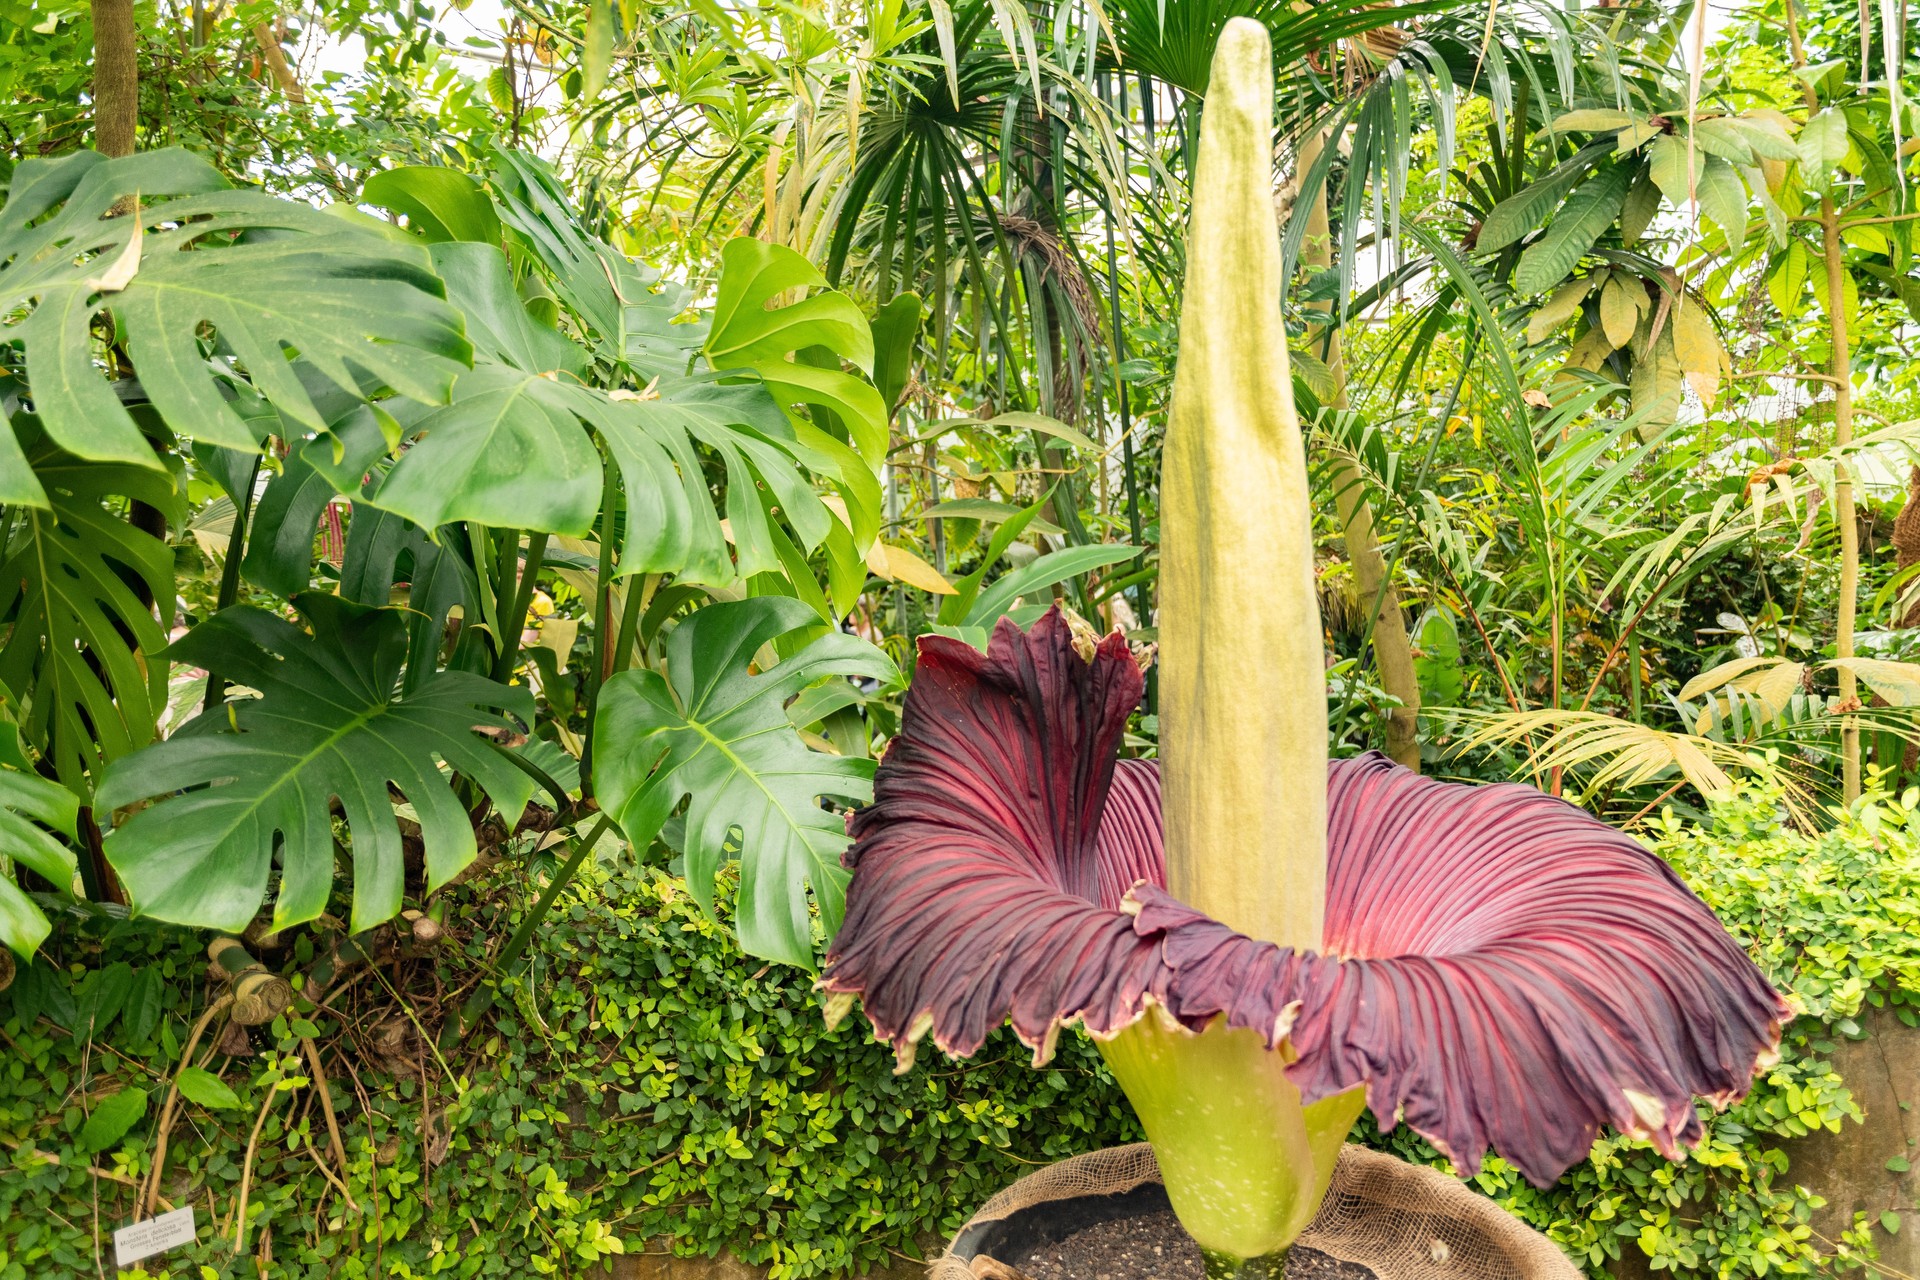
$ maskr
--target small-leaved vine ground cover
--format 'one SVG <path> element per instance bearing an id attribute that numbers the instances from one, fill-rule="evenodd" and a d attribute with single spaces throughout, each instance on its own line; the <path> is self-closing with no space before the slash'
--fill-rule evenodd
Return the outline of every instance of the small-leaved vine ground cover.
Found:
<path id="1" fill-rule="evenodd" d="M 1050 1068 L 1035 1072 L 1011 1036 L 963 1067 L 929 1055 L 904 1078 L 855 1021 L 827 1033 L 806 974 L 744 959 L 674 880 L 655 869 L 609 864 L 554 916 L 509 1007 L 448 1057 L 423 1041 L 392 995 L 423 1016 L 470 983 L 485 933 L 455 938 L 430 960 L 407 960 L 358 989 L 388 998 L 384 1018 L 351 1028 L 313 1008 L 254 1032 L 250 1055 L 205 1061 L 232 1095 L 202 1088 L 176 1128 L 164 1194 L 184 1193 L 200 1213 L 200 1242 L 150 1263 L 154 1277 L 271 1276 L 588 1275 L 615 1253 L 658 1247 L 663 1236 L 682 1254 L 730 1250 L 793 1280 L 859 1271 L 914 1257 L 999 1187 L 1041 1163 L 1140 1136 L 1121 1096 L 1086 1043 L 1066 1039 Z M 1853 1123 L 1859 1111 L 1825 1057 L 1867 1003 L 1920 1008 L 1920 795 L 1868 798 L 1851 821 L 1812 840 L 1786 831 L 1777 798 L 1753 790 L 1718 805 L 1705 828 L 1667 817 L 1652 831 L 1658 847 L 1805 1007 L 1776 1066 L 1742 1105 L 1709 1120 L 1707 1143 L 1685 1164 L 1671 1165 L 1639 1143 L 1609 1138 L 1550 1191 L 1535 1191 L 1495 1158 L 1474 1183 L 1560 1243 L 1597 1277 L 1611 1258 L 1642 1253 L 1655 1271 L 1722 1277 L 1832 1273 L 1857 1267 L 1876 1226 L 1822 1241 L 1808 1225 L 1816 1201 L 1794 1183 L 1780 1141 Z M 94 918 L 63 921 L 47 957 L 0 996 L 0 1029 L 11 1052 L 0 1078 L 0 1280 L 97 1275 L 93 1241 L 130 1217 L 134 1183 L 150 1168 L 154 1122 L 187 1027 L 205 998 L 204 960 L 192 935 Z M 323 1044 L 359 1214 L 349 1212 L 307 1148 L 328 1143 L 298 1036 Z M 253 1165 L 246 1255 L 235 1260 L 233 1219 L 250 1133 L 275 1086 Z M 146 1104 L 122 1137 L 94 1118 L 125 1090 L 143 1090 Z M 1403 1129 L 1382 1139 L 1368 1138 L 1415 1160 L 1440 1160 Z"/>

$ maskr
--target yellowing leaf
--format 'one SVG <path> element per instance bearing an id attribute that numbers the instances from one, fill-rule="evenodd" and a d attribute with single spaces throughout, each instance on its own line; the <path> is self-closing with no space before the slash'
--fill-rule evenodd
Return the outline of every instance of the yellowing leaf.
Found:
<path id="1" fill-rule="evenodd" d="M 1551 127 L 1556 131 L 1590 132 L 1595 133 L 1621 129 L 1634 123 L 1634 117 L 1623 111 L 1608 109 L 1587 109 L 1565 113 L 1554 120 Z"/>
<path id="2" fill-rule="evenodd" d="M 1533 312 L 1527 327 L 1527 340 L 1529 344 L 1538 344 L 1575 315 L 1580 305 L 1593 286 L 1596 278 L 1590 276 L 1565 283 Z"/>
<path id="3" fill-rule="evenodd" d="M 1599 371 L 1606 359 L 1616 348 L 1602 328 L 1595 326 L 1586 330 L 1574 343 L 1568 354 L 1564 369 L 1572 370 Z"/>
<path id="4" fill-rule="evenodd" d="M 954 595 L 958 590 L 931 565 L 912 551 L 902 546 L 876 542 L 868 554 L 868 564 L 879 576 L 940 595 Z"/>
<path id="5" fill-rule="evenodd" d="M 1607 340 L 1617 349 L 1632 340 L 1641 309 L 1631 294 L 1636 291 L 1640 292 L 1642 301 L 1645 297 L 1644 290 L 1633 284 L 1627 284 L 1620 274 L 1616 273 L 1609 276 L 1600 298 L 1600 316 Z"/>
<path id="6" fill-rule="evenodd" d="M 1686 683 L 1677 694 L 1678 701 L 1689 701 L 1709 691 L 1720 688 L 1757 669 L 1778 663 L 1780 659 L 1770 656 L 1755 656 L 1736 659 L 1701 672 Z"/>
<path id="7" fill-rule="evenodd" d="M 1662 130 L 1651 124 L 1643 121 L 1636 122 L 1621 130 L 1616 136 L 1615 155 L 1624 154 L 1638 148 L 1653 138 L 1662 135 Z"/>
<path id="8" fill-rule="evenodd" d="M 1691 299 L 1681 298 L 1670 311 L 1669 324 L 1673 332 L 1675 354 L 1681 369 L 1705 405 L 1711 409 L 1725 356 L 1712 322 L 1703 305 Z"/>
<path id="9" fill-rule="evenodd" d="M 1920 664 L 1855 657 L 1830 659 L 1823 666 L 1850 671 L 1873 691 L 1894 706 L 1920 706 Z"/>

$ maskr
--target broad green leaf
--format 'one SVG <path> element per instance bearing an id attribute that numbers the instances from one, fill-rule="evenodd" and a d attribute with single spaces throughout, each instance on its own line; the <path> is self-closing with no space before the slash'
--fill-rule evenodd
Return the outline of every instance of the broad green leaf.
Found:
<path id="1" fill-rule="evenodd" d="M 554 327 L 535 318 L 515 287 L 505 254 L 496 245 L 468 243 L 435 244 L 429 251 L 435 270 L 446 286 L 448 301 L 460 311 L 476 355 L 534 373 L 568 376 L 576 382 L 584 377 L 591 356 Z"/>
<path id="2" fill-rule="evenodd" d="M 173 737 L 115 764 L 100 785 L 95 804 L 102 813 L 161 795 L 122 823 L 106 840 L 106 849 L 141 915 L 238 933 L 258 912 L 274 861 L 282 872 L 273 917 L 276 929 L 313 919 L 325 909 L 332 887 L 336 853 L 328 809 L 337 799 L 344 815 L 354 880 L 351 929 L 358 933 L 399 912 L 403 885 L 402 846 L 389 788 L 398 792 L 417 814 L 429 888 L 443 884 L 476 854 L 472 826 L 439 763 L 473 780 L 511 825 L 530 798 L 532 784 L 481 733 L 518 730 L 534 718 L 531 694 L 456 669 L 433 673 L 396 698 L 409 641 L 403 610 L 365 608 L 331 595 L 304 593 L 292 602 L 312 634 L 260 608 L 231 607 L 193 629 L 169 651 L 180 661 L 202 666 L 259 693 L 204 713 Z"/>
<path id="3" fill-rule="evenodd" d="M 1527 340 L 1529 344 L 1539 344 L 1578 313 L 1583 302 L 1598 278 L 1590 275 L 1564 284 L 1535 309 L 1528 321 Z"/>
<path id="4" fill-rule="evenodd" d="M 1643 169 L 1636 178 L 1623 203 L 1620 219 L 1620 230 L 1623 244 L 1630 247 L 1642 236 L 1660 207 L 1662 193 L 1648 171 Z"/>
<path id="5" fill-rule="evenodd" d="M 1800 158 L 1799 150 L 1793 138 L 1779 121 L 1769 117 L 1750 115 L 1734 118 L 1731 123 L 1758 158 L 1790 162 Z"/>
<path id="6" fill-rule="evenodd" d="M 590 530 L 598 510 L 601 484 L 600 459 L 580 421 L 581 412 L 605 396 L 593 389 L 492 362 L 484 362 L 456 377 L 448 404 L 398 416 L 410 445 L 371 493 L 368 500 L 430 529 L 462 519 L 492 526 L 581 535 Z"/>
<path id="7" fill-rule="evenodd" d="M 492 204 L 479 182 L 465 172 L 442 166 L 404 166 L 376 173 L 364 184 L 361 201 L 406 216 L 409 228 L 429 242 L 472 241 L 498 246 L 502 236 L 502 227 Z"/>
<path id="8" fill-rule="evenodd" d="M 1620 213 L 1631 177 L 1628 166 L 1616 164 L 1603 169 L 1570 196 L 1539 239 L 1522 253 L 1514 278 L 1514 289 L 1523 294 L 1539 293 L 1562 281 Z"/>
<path id="9" fill-rule="evenodd" d="M 78 1146 L 90 1153 L 103 1151 L 118 1144 L 146 1112 L 148 1098 L 144 1089 L 129 1087 L 120 1090 L 95 1104 L 78 1137 Z"/>
<path id="10" fill-rule="evenodd" d="M 1774 255 L 1773 265 L 1767 280 L 1768 293 L 1782 317 L 1791 319 L 1797 316 L 1805 297 L 1811 256 L 1804 242 L 1796 239 L 1783 250 Z"/>
<path id="11" fill-rule="evenodd" d="M 1000 414 L 986 422 L 989 426 L 1028 430 L 1061 441 L 1088 452 L 1099 452 L 1099 445 L 1085 434 L 1053 418 L 1041 414 L 1017 411 Z"/>
<path id="12" fill-rule="evenodd" d="M 460 520 L 578 536 L 589 532 L 601 503 L 602 470 L 596 434 L 621 470 L 626 508 L 619 572 L 672 573 L 687 581 L 723 586 L 754 574 L 787 572 L 781 539 L 785 537 L 809 554 L 830 537 L 833 517 L 811 484 L 813 475 L 838 483 L 857 536 L 877 532 L 879 490 L 870 470 L 834 438 L 788 419 L 763 386 L 673 378 L 661 392 L 603 391 L 579 380 L 588 357 L 564 336 L 531 318 L 514 291 L 504 255 L 487 245 L 445 244 L 433 249 L 451 298 L 468 318 L 477 354 L 475 367 L 457 376 L 449 404 L 433 409 L 401 408 L 402 432 L 415 442 L 368 492 L 366 501 L 429 529 Z M 703 453 L 717 458 L 727 479 L 724 513 L 734 546 L 732 555 L 710 492 Z"/>
<path id="13" fill-rule="evenodd" d="M 1625 112 L 1612 109 L 1584 109 L 1566 113 L 1554 119 L 1551 126 L 1554 131 L 1581 132 L 1607 132 L 1616 131 L 1634 123 L 1636 118 Z"/>
<path id="14" fill-rule="evenodd" d="M 1591 144 L 1558 166 L 1546 175 L 1497 204 L 1488 212 L 1475 241 L 1475 252 L 1491 253 L 1516 242 L 1542 225 L 1553 208 L 1607 150 L 1605 145 Z"/>
<path id="15" fill-rule="evenodd" d="M 1690 150 L 1684 138 L 1669 134 L 1656 138 L 1649 149 L 1652 178 L 1669 202 L 1677 209 L 1686 209 L 1693 201 L 1694 185 L 1693 177 L 1703 156 Z"/>
<path id="16" fill-rule="evenodd" d="M 197 1105 L 211 1109 L 238 1109 L 241 1104 L 235 1092 L 213 1073 L 197 1066 L 188 1066 L 181 1069 L 175 1080 L 181 1094 Z"/>
<path id="17" fill-rule="evenodd" d="M 212 330 L 264 397 L 288 417 L 316 430 L 324 426 L 289 363 L 289 350 L 335 385 L 357 395 L 362 373 L 404 395 L 431 401 L 443 398 L 452 364 L 469 356 L 457 316 L 443 301 L 423 252 L 312 207 L 249 190 L 230 190 L 205 161 L 171 148 L 110 161 L 89 153 L 21 163 L 0 216 L 0 310 L 32 309 L 13 329 L 26 354 L 26 372 L 36 411 L 49 437 L 75 456 L 151 468 L 161 465 L 94 361 L 90 330 L 97 313 L 110 310 L 125 335 L 125 348 L 145 394 L 169 426 L 198 440 L 244 451 L 257 451 L 256 437 L 222 393 L 221 377 L 201 353 L 204 335 Z M 106 217 L 123 199 L 137 201 L 133 212 Z"/>
<path id="18" fill-rule="evenodd" d="M 822 797 L 863 802 L 871 798 L 872 761 L 813 753 L 803 744 L 784 711 L 787 700 L 825 677 L 854 675 L 889 681 L 898 675 L 883 653 L 855 637 L 828 629 L 786 659 L 755 673 L 751 664 L 763 647 L 797 630 L 820 628 L 820 617 L 809 605 L 783 597 L 765 597 L 706 606 L 678 625 L 667 639 L 666 675 L 643 669 L 616 674 L 604 687 L 594 729 L 594 791 L 637 850 L 648 845 L 683 799 L 687 801 L 684 849 L 688 884 L 697 901 L 710 909 L 715 875 L 727 860 L 728 836 L 738 827 L 741 871 L 735 914 L 741 946 L 751 954 L 809 967 L 815 962 L 807 889 L 830 938 L 841 916 L 847 874 L 838 860 L 848 841 L 842 817 L 819 806 Z"/>
<path id="19" fill-rule="evenodd" d="M 241 570 L 249 583 L 286 597 L 308 588 L 312 574 L 316 528 L 323 512 L 336 495 L 333 483 L 310 463 L 310 453 L 330 446 L 324 438 L 303 443 L 285 459 L 281 472 L 270 480 L 256 505 Z"/>
<path id="20" fill-rule="evenodd" d="M 962 620 L 964 625 L 990 627 L 1010 610 L 1020 597 L 1045 590 L 1094 569 L 1130 560 L 1139 555 L 1139 549 L 1128 545 L 1097 544 L 1071 547 L 1043 555 L 999 579 L 983 591 L 967 610 Z"/>
<path id="21" fill-rule="evenodd" d="M 1666 324 L 1649 350 L 1637 349 L 1629 385 L 1631 410 L 1639 419 L 1639 432 L 1645 440 L 1675 422 L 1683 399 L 1685 378 L 1674 350 L 1673 325 Z"/>
<path id="22" fill-rule="evenodd" d="M 1697 149 L 1735 164 L 1750 165 L 1755 161 L 1755 154 L 1746 134 L 1735 121 L 1725 118 L 1712 118 L 1698 121 L 1693 134 Z"/>
<path id="23" fill-rule="evenodd" d="M 83 460 L 58 448 L 28 415 L 15 419 L 29 463 L 50 497 L 51 508 L 22 507 L 0 556 L 0 685 L 17 693 L 25 709 L 21 727 L 28 741 L 46 753 L 58 778 L 77 794 L 86 794 L 88 772 L 151 741 L 166 692 L 165 630 L 132 585 L 140 583 L 151 600 L 174 600 L 173 553 L 167 545 L 126 520 L 122 501 L 135 498 L 157 508 L 177 525 L 183 512 L 170 475 L 131 464 Z"/>
<path id="24" fill-rule="evenodd" d="M 1464 666 L 1457 624 L 1449 612 L 1436 608 L 1423 619 L 1416 633 L 1416 655 L 1414 662 L 1423 707 L 1444 707 L 1456 705 L 1465 687 Z"/>
<path id="25" fill-rule="evenodd" d="M 478 621 L 483 617 L 478 576 L 461 538 L 445 537 L 437 544 L 412 522 L 362 503 L 354 503 L 339 580 L 339 594 L 352 602 L 377 607 L 396 602 L 396 587 L 404 583 L 409 647 L 402 692 L 409 695 L 434 673 L 449 619 L 457 608 L 467 620 Z"/>
<path id="26" fill-rule="evenodd" d="M 1893 251 L 1890 240 L 1886 233 L 1876 226 L 1863 225 L 1842 228 L 1841 235 L 1843 242 L 1871 253 L 1891 255 Z"/>
<path id="27" fill-rule="evenodd" d="M 1728 257 L 1737 257 L 1745 238 L 1747 226 L 1747 192 L 1744 184 L 1728 161 L 1716 155 L 1707 156 L 1699 177 L 1697 189 L 1701 212 L 1721 229 L 1726 239 Z"/>
<path id="28" fill-rule="evenodd" d="M 825 368 L 788 358 L 818 346 L 865 372 L 874 369 L 873 339 L 866 320 L 850 297 L 834 291 L 819 292 L 785 306 L 767 306 L 789 291 L 826 287 L 825 277 L 805 258 L 784 246 L 738 237 L 722 249 L 722 272 L 705 354 L 715 370 L 749 369 L 758 374 L 781 404 L 803 403 L 827 409 L 843 422 L 857 451 L 876 472 L 887 447 L 887 408 L 875 386 L 836 368 Z"/>
<path id="29" fill-rule="evenodd" d="M 1625 155 L 1636 150 L 1651 140 L 1662 135 L 1664 131 L 1657 125 L 1644 121 L 1637 121 L 1622 129 L 1615 137 L 1615 155 Z"/>
<path id="30" fill-rule="evenodd" d="M 591 104 L 604 90 L 613 55 L 614 37 L 613 0 L 588 0 L 585 30 L 581 59 L 581 90 L 583 98 Z"/>
<path id="31" fill-rule="evenodd" d="M 956 582 L 956 594 L 943 601 L 937 621 L 943 626 L 956 627 L 965 623 L 969 612 L 979 598 L 987 577 L 1007 551 L 1039 516 L 1050 497 L 1050 492 L 1030 506 L 1005 519 L 995 532 L 975 571 Z"/>
<path id="32" fill-rule="evenodd" d="M 995 523 L 1012 519 L 1021 514 L 1023 509 L 1007 503 L 977 498 L 958 498 L 941 501 L 926 508 L 920 513 L 920 519 L 971 519 L 989 523 Z M 1060 527 L 1036 516 L 1029 521 L 1027 526 L 1033 533 L 1059 535 L 1064 532 Z"/>
<path id="33" fill-rule="evenodd" d="M 126 1039 L 137 1045 L 148 1043 L 159 1026 L 163 1011 L 162 1000 L 164 979 L 160 962 L 142 966 L 135 974 L 126 998 L 121 1023 Z"/>
<path id="34" fill-rule="evenodd" d="M 643 380 L 661 373 L 684 374 L 689 352 L 698 348 L 702 335 L 701 326 L 671 323 L 687 306 L 691 296 L 685 287 L 662 281 L 658 272 L 635 262 L 583 229 L 558 177 L 543 159 L 521 152 L 498 147 L 491 152 L 495 209 L 525 249 L 547 268 L 553 288 L 591 332 L 596 354 L 611 364 L 623 365 Z"/>
<path id="35" fill-rule="evenodd" d="M 1803 173 L 1809 185 L 1817 188 L 1823 186 L 1830 171 L 1846 157 L 1849 149 L 1848 127 L 1845 113 L 1837 107 L 1828 107 L 1810 118 L 1802 128 L 1797 139 L 1797 150 Z"/>
<path id="36" fill-rule="evenodd" d="M 875 352 L 873 375 L 874 384 L 890 414 L 896 408 L 911 378 L 913 356 L 923 320 L 923 304 L 919 295 L 909 292 L 897 295 L 878 311 L 871 326 Z"/>
<path id="37" fill-rule="evenodd" d="M 71 790 L 34 772 L 16 724 L 9 717 L 8 709 L 0 703 L 0 860 L 10 860 L 30 869 L 64 892 L 77 872 L 74 854 L 55 834 L 77 841 L 78 801 Z M 0 871 L 0 942 L 24 959 L 30 959 L 51 928 L 39 907 L 18 887 L 13 876 Z"/>

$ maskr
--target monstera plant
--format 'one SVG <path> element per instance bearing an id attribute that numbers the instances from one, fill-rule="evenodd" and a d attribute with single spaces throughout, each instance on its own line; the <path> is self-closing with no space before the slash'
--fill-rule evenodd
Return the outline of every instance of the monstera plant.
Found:
<path id="1" fill-rule="evenodd" d="M 541 160 L 503 149 L 476 155 L 474 173 L 438 166 L 386 170 L 362 194 L 394 223 L 233 187 L 202 158 L 175 149 L 112 159 L 88 152 L 21 163 L 0 201 L 0 945 L 29 961 L 73 888 L 152 918 L 240 933 L 267 909 L 274 929 L 369 931 L 502 845 L 555 872 L 522 929 L 531 930 L 618 812 L 644 847 L 669 815 L 642 831 L 637 817 L 690 798 L 693 819 L 669 837 L 697 871 L 744 855 L 740 937 L 760 953 L 811 960 L 811 921 L 756 907 L 760 885 L 793 886 L 836 922 L 845 829 L 800 789 L 865 799 L 865 737 L 849 759 L 807 747 L 802 732 L 840 708 L 813 697 L 814 720 L 787 701 L 833 672 L 891 681 L 894 667 L 873 647 L 833 629 L 865 587 L 882 513 L 880 470 L 903 374 L 876 376 L 886 352 L 912 343 L 922 308 L 903 294 L 879 328 L 793 249 L 744 239 L 723 248 L 712 306 L 611 246 Z M 614 742 L 603 796 L 589 755 L 604 692 L 636 736 Z M 175 578 L 193 544 L 207 552 L 220 584 L 210 600 Z M 534 629 L 528 614 L 541 589 L 568 614 L 560 626 Z M 750 674 L 764 639 L 790 661 Z M 633 813 L 622 788 L 636 776 L 648 789 Z"/>
<path id="2" fill-rule="evenodd" d="M 1153 1142 L 1175 1212 L 1206 1254 L 1210 1275 L 1278 1275 L 1288 1246 L 1312 1218 L 1346 1131 L 1365 1106 L 1387 1127 L 1403 1119 L 1469 1172 L 1491 1146 L 1541 1185 L 1584 1156 L 1603 1125 L 1647 1139 L 1672 1157 L 1703 1132 L 1693 1099 L 1736 1100 L 1774 1054 L 1787 1007 L 1703 904 L 1648 850 L 1570 805 L 1521 785 L 1470 787 L 1425 780 L 1376 755 L 1329 764 L 1305 465 L 1290 393 L 1270 164 L 1271 52 L 1264 29 L 1241 19 L 1221 37 L 1205 109 L 1163 495 L 1160 761 L 1116 761 L 1116 749 L 1144 683 L 1120 636 L 1094 642 L 1051 614 L 1025 632 L 1002 621 L 984 653 L 953 638 L 925 638 L 901 727 L 874 779 L 875 802 L 854 816 L 846 920 L 829 948 L 823 981 L 835 1019 L 859 1001 L 905 1071 L 922 1039 L 965 1057 L 1005 1020 L 1044 1063 L 1064 1025 L 1078 1023 L 1097 1041 Z"/>

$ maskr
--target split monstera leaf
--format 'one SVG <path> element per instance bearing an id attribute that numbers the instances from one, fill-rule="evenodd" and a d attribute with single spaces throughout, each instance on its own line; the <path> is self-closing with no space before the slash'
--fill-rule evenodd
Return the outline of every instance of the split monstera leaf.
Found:
<path id="1" fill-rule="evenodd" d="M 1271 49 L 1263 27 L 1235 19 L 1220 38 L 1204 116 L 1163 500 L 1161 760 L 1118 762 L 1123 727 L 1142 694 L 1142 673 L 1118 635 L 1087 649 L 1055 613 L 1025 632 L 1003 620 L 984 653 L 951 638 L 925 637 L 901 727 L 874 779 L 875 802 L 853 818 L 846 920 L 830 947 L 822 981 L 837 1019 L 856 998 L 905 1071 L 922 1039 L 965 1057 L 1005 1020 L 1044 1063 L 1062 1027 L 1077 1022 L 1099 1043 L 1155 1146 L 1174 1208 L 1217 1274 L 1279 1275 L 1286 1248 L 1314 1215 L 1345 1133 L 1364 1105 L 1387 1127 L 1403 1119 L 1471 1173 L 1490 1146 L 1542 1185 L 1585 1156 L 1603 1125 L 1645 1138 L 1673 1157 L 1702 1135 L 1694 1098 L 1724 1106 L 1773 1058 L 1788 1008 L 1700 900 L 1644 847 L 1572 806 L 1520 785 L 1466 787 L 1425 780 L 1376 755 L 1328 764 L 1305 464 L 1287 371 L 1270 169 Z"/>

